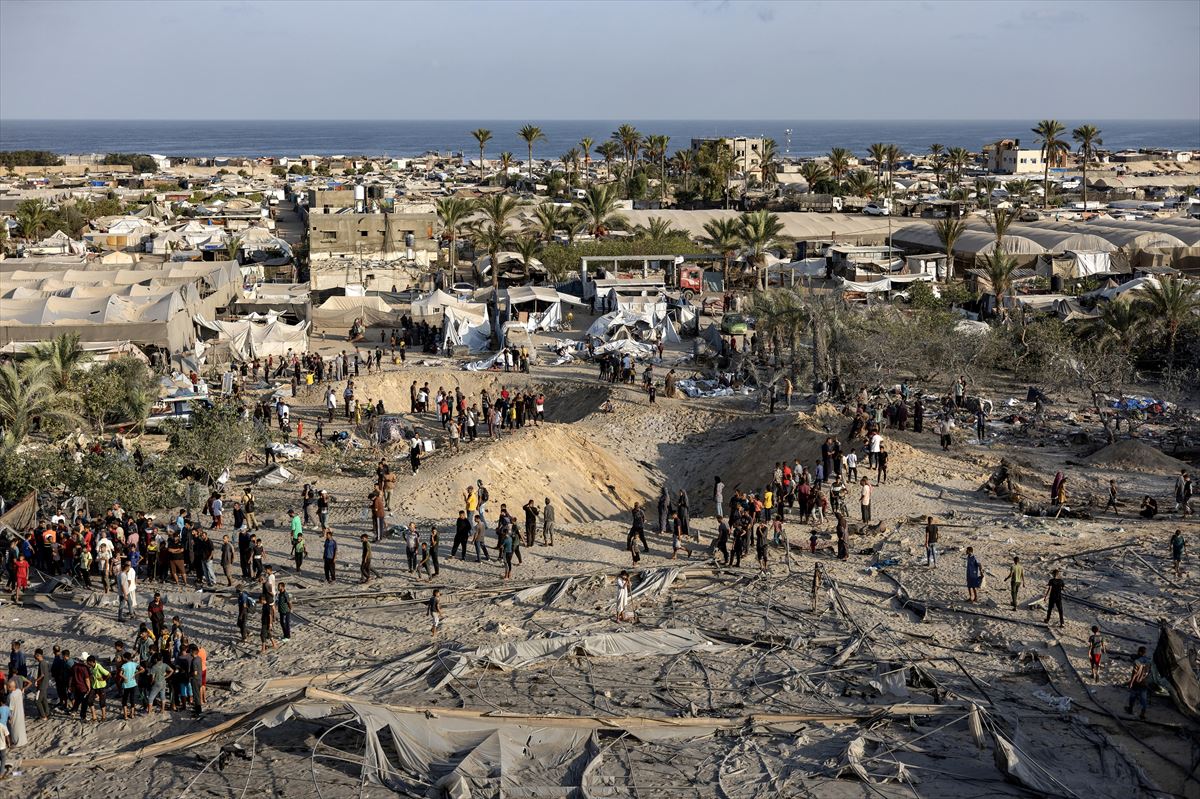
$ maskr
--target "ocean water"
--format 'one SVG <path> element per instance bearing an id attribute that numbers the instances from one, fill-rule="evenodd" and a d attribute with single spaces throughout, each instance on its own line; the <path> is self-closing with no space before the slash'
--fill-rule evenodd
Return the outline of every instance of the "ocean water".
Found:
<path id="1" fill-rule="evenodd" d="M 486 150 L 489 158 L 510 150 L 519 161 L 525 157 L 526 146 L 516 133 L 527 122 L 539 125 L 547 138 L 535 144 L 535 158 L 557 158 L 587 135 L 599 144 L 625 121 L 635 125 L 643 134 L 668 134 L 671 150 L 689 147 L 691 138 L 724 135 L 762 136 L 775 138 L 781 155 L 815 156 L 840 145 L 862 155 L 872 142 L 896 143 L 907 153 L 924 153 L 933 142 L 978 151 L 985 143 L 1012 136 L 1033 145 L 1035 138 L 1030 130 L 1037 120 L 851 121 L 819 120 L 560 120 L 540 122 L 536 120 L 294 121 L 240 120 L 156 121 L 0 120 L 0 150 L 41 149 L 66 154 L 133 152 L 196 157 L 332 155 L 410 156 L 432 151 L 478 153 L 471 131 L 482 126 L 494 132 Z M 1105 149 L 1151 147 L 1200 151 L 1200 119 L 1184 120 L 1087 120 L 1101 129 Z M 1068 132 L 1083 121 L 1063 120 Z"/>

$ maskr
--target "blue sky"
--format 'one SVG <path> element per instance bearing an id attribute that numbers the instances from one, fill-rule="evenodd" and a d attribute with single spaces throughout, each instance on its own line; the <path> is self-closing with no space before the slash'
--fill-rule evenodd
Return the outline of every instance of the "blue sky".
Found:
<path id="1" fill-rule="evenodd" d="M 73 2 L 0 0 L 0 118 L 149 119 L 243 118 L 264 119 L 691 119 L 795 119 L 1200 118 L 1200 0 L 1129 2 L 699 2 L 272 2 Z"/>

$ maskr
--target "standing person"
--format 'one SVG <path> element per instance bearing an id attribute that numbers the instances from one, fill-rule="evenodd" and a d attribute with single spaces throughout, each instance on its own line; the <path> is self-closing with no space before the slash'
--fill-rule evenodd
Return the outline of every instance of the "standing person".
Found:
<path id="1" fill-rule="evenodd" d="M 666 522 L 670 501 L 667 487 L 664 485 L 661 489 L 657 504 L 658 516 L 658 532 L 661 534 L 666 532 Z"/>
<path id="2" fill-rule="evenodd" d="M 982 405 L 975 411 L 975 428 L 978 444 L 984 444 L 987 437 L 987 418 Z"/>
<path id="3" fill-rule="evenodd" d="M 615 587 L 617 592 L 616 601 L 616 621 L 620 622 L 634 619 L 635 617 L 629 610 L 631 602 L 631 579 L 628 571 L 622 570 L 615 581 Z"/>
<path id="4" fill-rule="evenodd" d="M 290 596 L 286 588 L 286 583 L 280 582 L 278 585 L 278 592 L 275 603 L 281 631 L 281 642 L 287 642 L 290 640 L 292 603 Z"/>
<path id="5" fill-rule="evenodd" d="M 165 608 L 160 592 L 156 591 L 147 607 L 148 617 L 151 625 L 151 629 L 155 642 L 162 642 L 165 626 Z"/>
<path id="6" fill-rule="evenodd" d="M 1190 505 L 1193 488 L 1192 488 L 1190 475 L 1185 468 L 1176 479 L 1174 491 L 1175 499 L 1175 510 L 1185 517 L 1191 515 L 1191 509 Z"/>
<path id="7" fill-rule="evenodd" d="M 261 618 L 260 641 L 260 654 L 265 654 L 269 642 L 272 649 L 277 648 L 277 643 L 274 637 L 273 629 L 274 613 L 275 609 L 269 594 L 264 593 L 260 598 L 260 614 Z"/>
<path id="8" fill-rule="evenodd" d="M 477 513 L 474 517 L 474 522 L 472 526 L 472 541 L 476 556 L 476 561 L 478 564 L 482 560 L 491 560 L 486 544 L 485 533 L 486 532 L 480 515 Z"/>
<path id="9" fill-rule="evenodd" d="M 1177 529 L 1172 536 L 1170 540 L 1171 557 L 1173 564 L 1175 576 L 1179 578 L 1183 578 L 1182 563 L 1186 543 L 1181 529 Z"/>
<path id="10" fill-rule="evenodd" d="M 980 563 L 974 554 L 973 547 L 968 546 L 966 550 L 966 579 L 968 591 L 968 601 L 973 603 L 978 601 L 978 590 L 982 586 L 983 578 L 983 570 Z"/>
<path id="11" fill-rule="evenodd" d="M 1145 646 L 1139 646 L 1134 662 L 1128 686 L 1129 690 L 1126 713 L 1132 715 L 1134 702 L 1138 702 L 1141 708 L 1139 719 L 1145 720 L 1148 707 L 1148 693 L 1151 663 Z"/>
<path id="12" fill-rule="evenodd" d="M 645 515 L 640 501 L 634 503 L 631 513 L 632 524 L 628 537 L 629 541 L 633 541 L 639 539 L 643 548 L 643 552 L 648 553 L 648 546 L 645 535 Z"/>
<path id="13" fill-rule="evenodd" d="M 455 531 L 452 543 L 452 548 L 449 556 L 451 560 L 461 547 L 460 560 L 465 560 L 467 552 L 467 546 L 471 531 L 471 524 L 467 517 L 466 511 L 460 510 L 455 523 Z"/>
<path id="14" fill-rule="evenodd" d="M 328 530 L 328 521 L 331 499 L 327 490 L 323 489 L 318 493 L 316 504 L 319 524 L 322 532 Z"/>
<path id="15" fill-rule="evenodd" d="M 7 728 L 13 748 L 22 747 L 28 744 L 28 739 L 25 721 L 24 698 L 24 692 L 26 681 L 23 677 L 10 675 L 6 683 L 7 697 L 6 708 L 8 712 Z"/>
<path id="16" fill-rule="evenodd" d="M 118 573 L 117 583 L 119 598 L 117 621 L 123 621 L 123 613 L 126 609 L 132 618 L 134 614 L 136 605 L 136 574 L 128 560 L 122 560 L 122 570 Z"/>
<path id="17" fill-rule="evenodd" d="M 682 536 L 691 538 L 689 512 L 689 501 L 687 493 L 684 488 L 680 488 L 678 493 L 676 506 L 681 526 Z"/>
<path id="18" fill-rule="evenodd" d="M 1053 609 L 1057 609 L 1061 628 L 1065 626 L 1063 614 L 1063 592 L 1066 582 L 1061 578 L 1059 569 L 1053 569 L 1051 578 L 1048 582 L 1044 597 L 1047 609 L 1044 623 L 1049 625 Z"/>
<path id="19" fill-rule="evenodd" d="M 1091 634 L 1088 639 L 1089 653 L 1089 662 L 1091 670 L 1091 675 L 1094 682 L 1099 682 L 1102 657 L 1106 650 L 1106 643 L 1104 638 L 1100 633 L 1100 628 L 1096 625 L 1091 626 Z"/>
<path id="20" fill-rule="evenodd" d="M 535 545 L 535 541 L 537 524 L 537 518 L 540 512 L 531 497 L 523 507 L 525 518 L 525 533 L 526 545 L 531 547 Z"/>
<path id="21" fill-rule="evenodd" d="M 871 507 L 872 489 L 867 476 L 862 476 L 860 484 L 861 488 L 860 501 L 860 506 L 862 522 L 867 525 L 871 520 Z"/>
<path id="22" fill-rule="evenodd" d="M 244 516 L 244 522 L 251 530 L 256 531 L 260 529 L 259 523 L 256 517 L 256 501 L 251 487 L 247 486 L 244 490 L 241 500 Z"/>
<path id="23" fill-rule="evenodd" d="M 943 416 L 938 425 L 938 430 L 940 438 L 940 446 L 943 451 L 949 451 L 952 442 L 955 425 L 953 418 L 948 413 Z"/>
<path id="24" fill-rule="evenodd" d="M 53 679 L 50 661 L 46 660 L 43 649 L 39 648 L 34 651 L 35 667 L 33 685 L 36 690 L 35 697 L 35 705 L 38 711 L 38 720 L 50 719 L 50 708 L 48 699 L 49 687 Z"/>
<path id="25" fill-rule="evenodd" d="M 939 536 L 939 529 L 935 521 L 933 516 L 927 516 L 927 521 L 925 529 L 925 549 L 928 567 L 935 567 L 937 564 L 937 551 L 936 546 Z"/>
<path id="26" fill-rule="evenodd" d="M 369 493 L 368 498 L 371 504 L 371 514 L 373 522 L 374 537 L 374 541 L 378 542 L 382 540 L 385 527 L 386 513 L 386 509 L 382 491 L 376 488 Z"/>
<path id="27" fill-rule="evenodd" d="M 678 510 L 672 514 L 671 520 L 672 534 L 672 552 L 671 559 L 675 559 L 679 551 L 684 551 L 687 557 L 691 558 L 691 551 L 684 542 L 683 525 Z"/>
<path id="28" fill-rule="evenodd" d="M 227 586 L 233 586 L 231 572 L 234 556 L 234 550 L 229 536 L 224 534 L 221 549 L 221 565 L 223 573 L 227 581 Z"/>
<path id="29" fill-rule="evenodd" d="M 301 571 L 303 562 L 306 554 L 306 542 L 302 533 L 293 540 L 292 554 L 294 559 L 296 573 L 299 575 Z"/>
<path id="30" fill-rule="evenodd" d="M 542 515 L 543 522 L 542 535 L 542 541 L 543 545 L 553 546 L 556 516 L 556 511 L 549 497 L 545 497 Z"/>
<path id="31" fill-rule="evenodd" d="M 476 483 L 476 495 L 478 503 L 478 515 L 485 528 L 487 528 L 486 515 L 486 510 L 490 495 L 482 480 L 478 479 Z"/>
<path id="32" fill-rule="evenodd" d="M 1019 556 L 1014 557 L 1005 581 L 1009 584 L 1011 596 L 1011 606 L 1014 611 L 1017 609 L 1018 603 L 1019 593 L 1024 581 L 1023 568 Z"/>
<path id="33" fill-rule="evenodd" d="M 427 613 L 431 622 L 431 636 L 435 637 L 443 622 L 443 616 L 440 595 L 440 589 L 433 589 L 431 596 L 427 603 Z"/>
<path id="34" fill-rule="evenodd" d="M 372 550 L 370 538 L 366 533 L 361 535 L 362 550 L 361 554 L 360 567 L 361 583 L 368 583 L 372 576 L 379 578 L 378 572 L 374 570 L 371 564 L 372 560 Z"/>
<path id="35" fill-rule="evenodd" d="M 512 574 L 512 564 L 514 549 L 514 533 L 509 529 L 501 536 L 500 547 L 503 556 L 504 568 L 503 580 L 511 579 Z"/>
<path id="36" fill-rule="evenodd" d="M 888 451 L 885 444 L 881 443 L 879 451 L 875 455 L 877 468 L 876 485 L 887 482 L 888 466 Z"/>
<path id="37" fill-rule="evenodd" d="M 336 569 L 337 543 L 331 530 L 326 530 L 323 545 L 324 578 L 327 583 L 334 583 L 336 580 Z"/>
<path id="38" fill-rule="evenodd" d="M 244 528 L 241 530 L 237 531 L 238 537 L 239 562 L 243 580 L 248 580 L 252 577 L 250 572 L 252 543 L 251 535 L 248 529 Z"/>
<path id="39" fill-rule="evenodd" d="M 417 531 L 415 522 L 410 522 L 404 536 L 406 556 L 406 563 L 410 574 L 416 570 L 417 562 L 417 556 L 420 539 Z"/>
<path id="40" fill-rule="evenodd" d="M 714 483 L 713 496 L 716 512 L 717 519 L 723 517 L 723 505 L 725 485 L 719 476 L 714 476 Z"/>

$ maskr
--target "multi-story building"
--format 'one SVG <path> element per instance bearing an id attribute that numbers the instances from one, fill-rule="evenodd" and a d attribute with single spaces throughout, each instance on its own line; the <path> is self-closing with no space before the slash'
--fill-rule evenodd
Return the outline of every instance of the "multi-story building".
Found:
<path id="1" fill-rule="evenodd" d="M 988 170 L 993 173 L 1010 174 L 1036 173 L 1043 171 L 1045 164 L 1041 149 L 1021 149 L 1019 139 L 1003 139 L 983 146 L 983 152 Z"/>
<path id="2" fill-rule="evenodd" d="M 691 140 L 691 149 L 698 152 L 706 142 L 719 141 L 729 148 L 733 152 L 736 169 L 744 173 L 757 172 L 760 168 L 764 146 L 764 138 L 732 137 L 718 137 L 714 138 L 695 138 Z"/>

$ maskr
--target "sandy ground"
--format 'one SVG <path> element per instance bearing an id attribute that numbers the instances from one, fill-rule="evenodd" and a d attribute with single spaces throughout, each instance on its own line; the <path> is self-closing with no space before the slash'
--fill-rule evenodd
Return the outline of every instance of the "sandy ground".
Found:
<path id="1" fill-rule="evenodd" d="M 202 719 L 160 715 L 93 725 L 62 717 L 30 725 L 30 743 L 15 754 L 26 759 L 118 751 L 210 726 L 302 685 L 307 677 L 377 665 L 431 646 L 423 602 L 433 585 L 443 587 L 446 629 L 432 645 L 440 651 L 493 645 L 563 631 L 628 629 L 613 619 L 613 576 L 631 563 L 623 545 L 631 503 L 653 500 L 662 485 L 689 490 L 696 543 L 692 559 L 671 562 L 668 538 L 654 533 L 640 567 L 688 566 L 673 589 L 638 601 L 639 628 L 695 627 L 749 641 L 733 653 L 635 665 L 618 659 L 571 657 L 552 667 L 482 675 L 478 684 L 431 692 L 415 684 L 396 684 L 394 698 L 412 705 L 565 714 L 729 715 L 791 712 L 880 700 L 854 672 L 882 662 L 909 664 L 909 702 L 964 700 L 981 706 L 1054 772 L 1066 796 L 1200 796 L 1200 783 L 1185 774 L 1196 750 L 1197 726 L 1156 695 L 1146 723 L 1123 714 L 1129 657 L 1139 644 L 1154 648 L 1157 618 L 1168 618 L 1196 645 L 1194 564 L 1183 579 L 1168 579 L 1167 540 L 1180 519 L 1136 520 L 1129 505 L 1148 492 L 1168 507 L 1173 475 L 1083 464 L 1088 450 L 1057 436 L 1026 440 L 997 425 L 994 440 L 981 446 L 961 429 L 951 453 L 941 453 L 934 433 L 890 432 L 890 479 L 874 495 L 874 526 L 853 533 L 849 561 L 807 553 L 809 527 L 788 521 L 791 554 L 772 546 L 769 576 L 759 576 L 750 560 L 739 569 L 719 569 L 706 558 L 715 530 L 710 484 L 718 473 L 729 487 L 760 488 L 779 459 L 815 462 L 826 429 L 845 438 L 849 421 L 826 406 L 765 415 L 754 396 L 649 401 L 639 390 L 597 383 L 590 364 L 537 367 L 531 375 L 464 372 L 442 359 L 409 359 L 408 365 L 358 379 L 361 397 L 383 397 L 390 411 L 407 411 L 409 383 L 462 387 L 472 398 L 482 389 L 535 387 L 547 394 L 547 424 L 463 446 L 457 455 L 438 449 L 413 477 L 403 453 L 388 453 L 400 475 L 388 524 L 439 525 L 442 532 L 441 572 L 430 585 L 406 572 L 402 542 L 391 538 L 376 546 L 377 579 L 359 586 L 357 536 L 368 529 L 365 504 L 378 451 L 339 458 L 314 453 L 285 465 L 297 475 L 289 485 L 257 489 L 269 560 L 291 588 L 296 608 L 292 640 L 265 654 L 237 640 L 233 588 L 202 592 L 168 589 L 168 608 L 209 651 L 210 703 Z M 682 751 L 658 752 L 648 743 L 606 761 L 607 796 L 1028 796 L 971 743 L 965 719 L 933 720 L 893 731 L 920 781 L 868 785 L 835 773 L 847 733 L 818 726 L 783 738 L 711 739 Z M 98 768 L 30 768 L 3 789 L 22 796 L 179 795 L 194 795 L 383 796 L 391 791 L 360 779 L 358 766 L 311 752 L 353 751 L 360 744 L 345 728 L 319 741 L 329 724 L 307 722 L 256 734 L 256 758 L 202 771 L 218 745 Z M 512 583 L 504 586 L 498 563 L 448 557 L 461 490 L 481 478 L 491 491 L 490 512 L 550 496 L 559 510 L 556 545 L 526 547 Z M 116 621 L 113 597 L 59 591 L 53 597 L 59 608 L 0 606 L 6 629 L 32 647 L 54 644 L 107 654 L 114 639 L 129 640 L 136 626 Z M 1028 518 L 976 490 L 1002 456 L 1021 465 L 1024 485 L 1044 493 L 1055 470 L 1065 469 L 1077 504 L 1101 496 L 1110 476 L 1121 481 L 1125 509 L 1089 520 Z M 307 480 L 337 497 L 330 520 L 342 548 L 336 585 L 319 581 L 318 533 L 306 526 L 311 556 L 298 576 L 289 564 L 286 514 Z M 1069 597 L 1065 629 L 1044 627 L 1040 610 L 1009 610 L 1003 577 L 1014 553 L 1027 565 L 1023 601 L 1037 597 L 1054 567 L 1063 568 Z M 577 575 L 569 597 L 553 606 L 515 598 L 510 590 Z M 1098 685 L 1086 681 L 1086 638 L 1093 623 L 1107 634 L 1111 656 Z M 989 575 L 979 606 L 965 603 L 963 556 L 970 544 Z M 941 562 L 928 569 L 922 546 L 925 513 L 942 521 Z M 319 410 L 320 388 L 304 389 L 292 408 L 310 430 Z M 867 639 L 844 673 L 827 665 L 858 629 Z M 924 621 L 895 602 L 897 584 L 931 607 Z M 817 685 L 813 692 L 761 688 L 782 674 Z M 813 613 L 810 595 L 814 563 L 829 577 Z M 234 481 L 248 482 L 263 470 L 262 462 L 239 464 Z M 411 419 L 436 440 L 442 437 L 432 418 Z M 1194 524 L 1188 526 L 1189 562 L 1199 549 Z M 831 539 L 831 522 L 818 528 L 823 545 Z M 141 606 L 158 585 L 142 583 Z M 886 576 L 871 564 L 891 558 Z M 611 398 L 616 412 L 598 411 Z"/>

